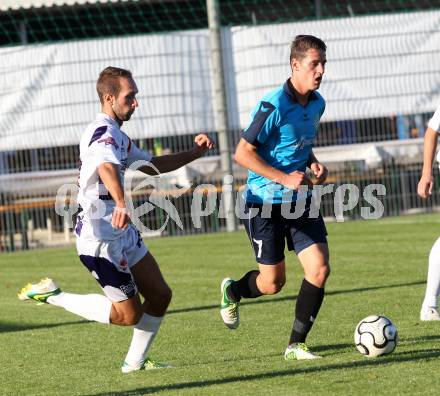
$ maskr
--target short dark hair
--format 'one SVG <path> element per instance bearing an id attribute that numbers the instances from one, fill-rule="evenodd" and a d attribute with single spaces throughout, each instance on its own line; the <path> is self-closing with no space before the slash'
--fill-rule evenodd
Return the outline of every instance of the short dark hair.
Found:
<path id="1" fill-rule="evenodd" d="M 104 102 L 104 94 L 110 94 L 116 97 L 119 95 L 120 89 L 120 85 L 119 78 L 122 77 L 133 79 L 131 71 L 124 69 L 116 67 L 109 66 L 102 70 L 97 81 L 96 89 L 101 103 L 102 105 Z"/>
<path id="2" fill-rule="evenodd" d="M 293 41 L 292 40 L 290 55 L 290 64 L 292 61 L 292 59 L 296 59 L 301 60 L 304 58 L 307 51 L 312 48 L 325 52 L 327 47 L 325 43 L 320 39 L 314 36 L 310 35 L 297 35 Z"/>

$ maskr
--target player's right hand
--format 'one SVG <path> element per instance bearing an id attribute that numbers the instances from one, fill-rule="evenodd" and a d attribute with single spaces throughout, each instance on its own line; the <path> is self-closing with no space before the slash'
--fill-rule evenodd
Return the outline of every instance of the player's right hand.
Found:
<path id="1" fill-rule="evenodd" d="M 193 149 L 195 152 L 199 152 L 203 154 L 205 152 L 214 148 L 214 144 L 207 134 L 202 133 L 202 134 L 197 135 L 194 140 L 195 145 Z"/>
<path id="2" fill-rule="evenodd" d="M 417 187 L 417 191 L 418 195 L 422 198 L 426 198 L 432 194 L 433 186 L 433 177 L 431 176 L 426 176 L 422 175 L 419 182 Z"/>
<path id="3" fill-rule="evenodd" d="M 125 206 L 125 204 L 117 204 L 113 210 L 112 219 L 111 223 L 113 228 L 118 229 L 125 229 L 128 225 L 130 222 L 130 218 L 127 210 Z"/>
<path id="4" fill-rule="evenodd" d="M 298 190 L 298 188 L 302 185 L 307 185 L 311 187 L 313 185 L 312 181 L 308 178 L 304 172 L 296 171 L 293 172 L 287 175 L 280 181 L 282 185 L 283 185 L 288 188 L 294 190 Z"/>

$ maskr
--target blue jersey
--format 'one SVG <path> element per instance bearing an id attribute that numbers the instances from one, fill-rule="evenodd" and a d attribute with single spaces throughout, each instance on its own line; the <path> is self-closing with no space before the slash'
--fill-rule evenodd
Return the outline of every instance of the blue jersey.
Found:
<path id="1" fill-rule="evenodd" d="M 251 144 L 257 147 L 257 154 L 269 165 L 287 174 L 296 171 L 305 171 L 309 160 L 316 137 L 318 125 L 325 108 L 325 102 L 321 95 L 315 91 L 311 92 L 306 106 L 301 105 L 296 99 L 290 81 L 289 79 L 283 85 L 264 96 L 252 112 L 252 119 L 249 126 L 243 131 L 242 138 Z M 297 193 L 262 176 L 249 170 L 247 184 L 246 199 L 247 203 L 279 203 L 297 200 Z"/>

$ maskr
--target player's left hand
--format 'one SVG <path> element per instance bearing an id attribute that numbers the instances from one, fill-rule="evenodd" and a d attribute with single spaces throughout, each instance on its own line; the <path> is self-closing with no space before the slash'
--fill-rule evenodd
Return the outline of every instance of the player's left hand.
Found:
<path id="1" fill-rule="evenodd" d="M 326 167 L 322 164 L 318 162 L 315 162 L 310 165 L 310 168 L 312 172 L 316 179 L 315 184 L 320 184 L 324 183 L 328 175 L 328 171 Z"/>
<path id="2" fill-rule="evenodd" d="M 210 138 L 205 134 L 199 134 L 194 138 L 195 145 L 193 150 L 198 153 L 202 154 L 209 150 L 214 148 L 214 144 Z"/>

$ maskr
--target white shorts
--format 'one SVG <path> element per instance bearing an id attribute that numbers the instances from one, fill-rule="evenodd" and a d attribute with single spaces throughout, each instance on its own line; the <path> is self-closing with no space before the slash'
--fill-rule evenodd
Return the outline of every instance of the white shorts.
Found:
<path id="1" fill-rule="evenodd" d="M 104 241 L 85 239 L 77 237 L 76 244 L 79 257 L 81 261 L 91 273 L 93 277 L 97 280 L 106 295 L 111 301 L 116 302 L 124 301 L 138 293 L 137 287 L 131 272 L 130 268 L 140 261 L 148 252 L 147 248 L 143 242 L 139 232 L 134 226 L 129 225 L 128 229 L 120 238 L 109 241 Z"/>

